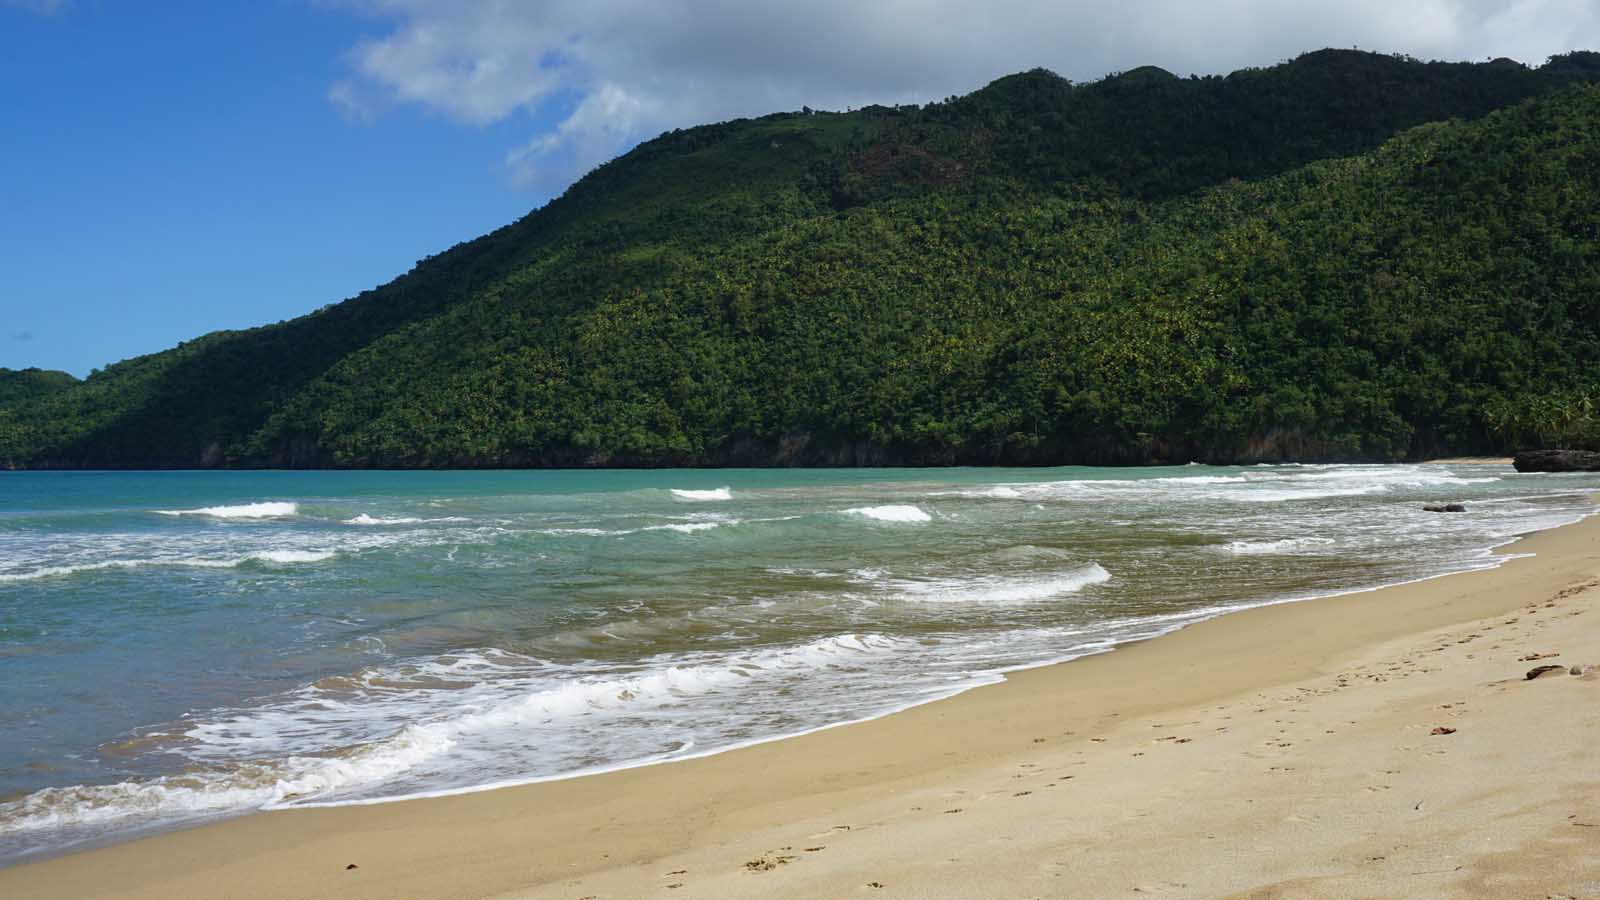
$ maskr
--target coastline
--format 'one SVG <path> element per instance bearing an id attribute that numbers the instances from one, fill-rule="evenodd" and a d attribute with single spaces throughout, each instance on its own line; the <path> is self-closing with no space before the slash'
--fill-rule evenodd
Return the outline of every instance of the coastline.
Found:
<path id="1" fill-rule="evenodd" d="M 1592 517 L 1500 548 L 1514 558 L 1491 570 L 1456 574 L 1368 592 L 1241 610 L 1109 653 L 1009 674 L 1006 681 L 876 719 L 695 759 L 477 793 L 376 805 L 268 812 L 0 870 L 0 894 L 35 897 L 425 897 L 834 896 L 865 890 L 879 896 L 967 896 L 980 884 L 1014 883 L 1018 897 L 1055 889 L 1115 893 L 1163 883 L 1142 869 L 1185 863 L 1187 892 L 1211 896 L 1328 874 L 1328 848 L 1318 844 L 1241 867 L 1237 843 L 1248 822 L 1213 825 L 1210 837 L 1183 832 L 1184 815 L 1204 822 L 1234 802 L 1263 807 L 1284 803 L 1283 772 L 1337 767 L 1373 743 L 1404 741 L 1421 760 L 1481 739 L 1501 768 L 1416 772 L 1423 780 L 1524 778 L 1528 794 L 1565 790 L 1569 814 L 1594 805 L 1600 786 L 1582 765 L 1506 766 L 1542 752 L 1576 751 L 1600 734 L 1600 722 L 1570 702 L 1600 696 L 1591 676 L 1484 689 L 1483 684 L 1518 678 L 1531 664 L 1518 657 L 1562 646 L 1561 664 L 1600 663 L 1600 635 L 1582 634 L 1580 614 L 1600 603 L 1600 518 Z M 1424 722 L 1366 734 L 1371 709 L 1437 710 L 1431 718 L 1451 722 L 1509 697 L 1502 718 L 1538 711 L 1534 696 L 1567 714 L 1544 732 L 1572 738 L 1532 749 L 1516 727 L 1482 727 L 1447 746 L 1430 746 Z M 1583 833 L 1570 862 L 1600 867 L 1600 834 Z M 1469 703 L 1418 703 L 1401 694 L 1418 690 L 1473 695 Z M 1464 863 L 1407 894 L 1423 894 L 1478 871 Z M 1318 816 L 1293 813 L 1301 822 L 1264 818 L 1279 831 L 1312 831 Z M 1268 737 L 1292 730 L 1320 735 L 1238 744 L 1261 728 Z M 1572 875 L 1543 857 L 1529 878 Z M 1393 786 L 1354 798 L 1394 806 Z M 1503 834 L 1504 811 L 1483 815 L 1491 832 Z M 1473 622 L 1459 645 L 1441 639 Z M 1384 824 L 1360 819 L 1364 834 Z M 1496 877 L 1518 867 L 1502 860 Z M 1404 780 L 1383 769 L 1378 781 Z"/>

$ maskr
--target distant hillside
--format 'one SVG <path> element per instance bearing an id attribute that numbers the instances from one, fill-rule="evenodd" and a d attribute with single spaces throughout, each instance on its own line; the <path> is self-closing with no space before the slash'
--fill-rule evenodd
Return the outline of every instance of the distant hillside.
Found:
<path id="1" fill-rule="evenodd" d="M 1593 405 L 1600 392 L 1600 117 L 1600 55 L 1571 53 L 1534 70 L 1513 63 L 1439 64 L 1347 51 L 1320 51 L 1275 67 L 1186 80 L 1149 67 L 1079 86 L 1037 69 L 939 104 L 837 113 L 789 113 L 668 133 L 597 169 L 550 205 L 505 228 L 425 260 L 393 283 L 287 323 L 201 337 L 169 351 L 112 365 L 83 382 L 45 395 L 0 396 L 0 463 L 72 467 L 1011 463 L 1388 459 L 1600 440 Z"/>
<path id="2" fill-rule="evenodd" d="M 79 380 L 67 372 L 31 368 L 16 370 L 0 367 L 0 409 L 42 398 L 79 384 Z"/>

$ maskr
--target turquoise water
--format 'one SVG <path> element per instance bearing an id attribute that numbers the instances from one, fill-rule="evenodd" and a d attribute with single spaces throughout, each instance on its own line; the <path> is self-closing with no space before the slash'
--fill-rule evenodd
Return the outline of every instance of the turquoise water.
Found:
<path id="1" fill-rule="evenodd" d="M 263 808 L 370 801 L 545 778 L 693 755 L 881 714 L 994 680 L 1007 669 L 1082 656 L 1242 606 L 1328 594 L 1490 565 L 1489 547 L 1587 515 L 1596 475 L 1525 475 L 1487 466 L 1304 466 L 1221 468 L 1191 466 L 1165 469 L 0 473 L 0 861 Z M 1423 502 L 1465 501 L 1466 515 L 1425 514 Z"/>

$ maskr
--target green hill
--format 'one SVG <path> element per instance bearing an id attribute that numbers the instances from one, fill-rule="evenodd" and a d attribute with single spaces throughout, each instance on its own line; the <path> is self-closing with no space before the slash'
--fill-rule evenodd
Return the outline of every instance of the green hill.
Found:
<path id="1" fill-rule="evenodd" d="M 31 368 L 16 370 L 0 367 L 0 409 L 43 398 L 78 384 L 79 380 L 67 372 Z"/>
<path id="2" fill-rule="evenodd" d="M 428 259 L 392 283 L 288 323 L 212 335 L 110 367 L 65 389 L 28 398 L 0 393 L 0 462 L 23 466 L 337 465 L 382 466 L 1151 462 L 1155 460 L 1392 459 L 1600 440 L 1593 409 L 1600 362 L 1600 88 L 1600 55 L 1570 53 L 1534 70 L 1511 63 L 1445 64 L 1325 50 L 1270 68 L 1183 80 L 1151 66 L 1081 86 L 1038 70 L 1004 78 L 973 94 L 926 106 L 783 114 L 668 133 L 593 171 L 556 201 L 512 225 Z"/>

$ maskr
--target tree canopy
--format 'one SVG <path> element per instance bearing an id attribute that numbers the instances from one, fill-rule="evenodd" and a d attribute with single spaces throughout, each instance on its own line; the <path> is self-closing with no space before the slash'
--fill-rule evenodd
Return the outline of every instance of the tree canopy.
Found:
<path id="1" fill-rule="evenodd" d="M 1320 51 L 1275 67 L 1187 80 L 1150 67 L 1076 86 L 1042 69 L 1006 77 L 971 95 L 925 106 L 782 114 L 667 133 L 596 169 L 560 198 L 514 224 L 425 260 L 390 284 L 290 322 L 205 336 L 43 392 L 9 392 L 0 372 L 0 462 L 21 466 L 453 466 L 1018 463 L 1398 459 L 1546 444 L 1600 445 L 1600 87 L 1600 55 L 1571 53 L 1534 70 L 1512 63 L 1442 64 L 1347 51 Z"/>

